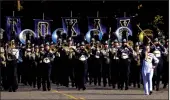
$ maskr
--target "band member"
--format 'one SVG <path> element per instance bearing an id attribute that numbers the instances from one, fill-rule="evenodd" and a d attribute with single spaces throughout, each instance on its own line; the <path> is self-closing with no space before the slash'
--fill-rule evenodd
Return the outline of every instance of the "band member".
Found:
<path id="1" fill-rule="evenodd" d="M 45 54 L 44 47 L 44 45 L 42 44 L 40 45 L 39 58 L 40 56 L 39 60 L 40 60 L 38 65 L 37 68 L 38 72 L 37 70 L 37 85 L 38 91 L 41 87 L 42 79 L 43 74 L 42 76 L 43 72 L 43 58 Z M 37 51 L 38 53 L 38 49 L 37 47 Z"/>
<path id="2" fill-rule="evenodd" d="M 52 64 L 51 77 L 52 83 L 54 83 L 55 85 L 56 79 L 56 75 L 55 70 L 56 72 L 56 67 L 54 63 L 55 62 L 51 62 Z M 51 42 L 50 45 L 50 49 L 53 55 L 55 55 L 56 50 L 55 46 L 53 42 Z"/>
<path id="3" fill-rule="evenodd" d="M 22 60 L 23 56 L 23 51 L 22 47 L 21 49 L 22 45 L 21 43 L 18 47 L 19 51 L 19 58 L 17 64 L 18 62 L 17 66 L 18 65 L 17 71 L 18 75 L 18 83 L 21 83 L 22 77 L 22 73 L 23 69 L 22 71 L 23 63 L 23 58 Z"/>
<path id="4" fill-rule="evenodd" d="M 75 57 L 75 51 L 72 49 L 76 49 L 73 43 L 73 39 L 72 41 L 70 37 L 68 43 L 68 50 L 69 48 L 68 53 L 68 66 L 69 64 L 68 69 L 69 73 L 68 71 L 71 82 L 73 88 L 75 85 L 75 81 L 74 72 L 75 74 L 74 69 L 75 69 L 74 66 L 76 66 Z"/>
<path id="5" fill-rule="evenodd" d="M 163 88 L 166 88 L 168 83 L 169 75 L 168 76 L 169 70 L 168 68 L 169 64 L 169 40 L 166 40 L 166 42 L 164 46 L 165 46 L 165 51 L 163 59 L 164 65 L 163 69 L 163 73 L 162 80 L 164 85 Z"/>
<path id="6" fill-rule="evenodd" d="M 133 52 L 133 51 L 128 45 L 126 39 L 123 39 L 123 43 L 122 47 L 118 50 L 118 54 L 120 59 L 120 71 L 119 69 L 120 73 L 120 89 L 123 90 L 124 86 L 124 82 L 125 84 L 125 90 L 128 90 L 129 86 L 128 88 L 129 83 L 129 79 L 130 69 L 130 58 Z"/>
<path id="7" fill-rule="evenodd" d="M 133 69 L 132 67 L 133 71 L 132 73 L 134 74 L 132 74 L 133 80 L 133 86 L 136 87 L 136 83 L 139 89 L 140 87 L 140 85 L 141 81 L 140 83 L 141 77 L 141 52 L 142 52 L 139 47 L 139 43 L 137 42 L 135 45 L 134 55 L 133 53 L 134 57 L 133 58 L 133 64 L 132 65 Z"/>
<path id="8" fill-rule="evenodd" d="M 7 86 L 6 73 L 7 75 L 6 70 L 6 59 L 4 49 L 3 47 L 0 47 L 0 74 L 1 72 L 0 77 L 0 92 L 2 89 L 6 90 Z M 2 82 L 2 83 L 1 84 L 1 82 Z"/>
<path id="9" fill-rule="evenodd" d="M 102 64 L 101 60 L 102 62 L 101 57 L 101 53 L 100 49 L 101 49 L 99 46 L 99 44 L 96 44 L 96 47 L 94 48 L 96 48 L 94 52 L 94 59 L 93 63 L 95 63 L 91 66 L 93 66 L 93 70 L 94 76 L 93 74 L 94 78 L 94 85 L 97 85 L 97 82 L 100 87 L 101 84 L 101 80 L 102 68 Z"/>
<path id="10" fill-rule="evenodd" d="M 50 91 L 51 89 L 51 84 L 50 80 L 51 74 L 51 70 L 52 66 L 51 63 L 54 59 L 54 57 L 51 51 L 50 50 L 49 43 L 46 43 L 45 52 L 43 59 L 42 74 L 42 81 L 43 91 L 47 91 L 46 90 Z"/>
<path id="11" fill-rule="evenodd" d="M 61 64 L 61 58 L 60 54 L 62 49 L 61 47 L 56 47 L 56 52 L 54 53 L 55 57 L 54 60 L 54 64 L 53 68 L 54 76 L 55 79 L 54 79 L 56 83 L 56 84 L 58 87 L 60 83 L 61 84 L 62 77 L 61 79 L 62 75 L 61 77 L 61 67 L 63 67 Z"/>
<path id="12" fill-rule="evenodd" d="M 110 72 L 110 61 L 111 63 L 110 58 L 110 54 L 109 56 L 110 51 L 109 50 L 107 41 L 105 41 L 104 47 L 101 51 L 102 66 L 102 75 L 103 81 L 103 85 L 105 88 L 108 82 L 109 86 L 111 85 Z"/>
<path id="13" fill-rule="evenodd" d="M 118 76 L 119 78 L 119 68 L 118 70 L 119 66 L 118 68 L 119 64 L 119 58 L 117 53 L 118 53 L 119 48 L 120 48 L 117 40 L 114 40 L 114 44 L 113 42 L 110 52 L 111 51 L 110 53 L 111 57 L 110 55 L 111 61 L 111 80 L 113 89 L 114 89 L 116 84 L 118 84 L 118 87 L 120 87 L 119 84 L 121 84 L 117 82 L 119 82 Z"/>
<path id="14" fill-rule="evenodd" d="M 26 51 L 25 51 L 23 60 L 24 62 L 23 61 L 24 65 L 24 71 L 23 69 L 24 73 L 24 85 L 30 84 L 28 85 L 32 86 L 31 75 L 32 71 L 31 73 L 31 45 L 29 45 L 30 41 L 28 41 L 28 44 L 26 48 Z"/>
<path id="15" fill-rule="evenodd" d="M 60 52 L 61 61 L 60 72 L 61 70 L 60 75 L 61 79 L 60 80 L 61 85 L 68 87 L 69 85 L 69 79 L 68 75 L 69 77 L 68 69 L 69 65 L 68 64 L 68 52 L 69 50 L 67 45 L 67 41 L 65 40 L 63 40 L 63 43 L 62 48 Z M 65 73 L 63 73 L 64 70 Z"/>
<path id="16" fill-rule="evenodd" d="M 75 66 L 75 73 L 76 83 L 78 90 L 82 89 L 84 90 L 87 88 L 85 86 L 87 74 L 88 65 L 87 67 L 87 59 L 88 55 L 86 49 L 85 48 L 85 44 L 86 43 L 82 42 L 80 47 L 81 48 L 77 50 L 76 54 L 78 58 L 77 61 L 77 65 L 79 66 Z"/>
<path id="17" fill-rule="evenodd" d="M 95 65 L 95 61 L 94 63 L 95 59 L 95 55 L 96 51 L 95 44 L 95 40 L 93 37 L 91 40 L 90 47 L 91 51 L 90 49 L 90 58 L 89 56 L 87 63 L 88 61 L 88 66 L 89 80 L 89 84 L 91 85 L 92 84 L 95 72 L 94 71 L 95 69 L 93 65 Z"/>
<path id="18" fill-rule="evenodd" d="M 155 38 L 154 43 L 155 46 L 152 46 L 151 48 L 151 52 L 155 53 L 154 54 L 159 60 L 158 66 L 156 67 L 154 71 L 155 71 L 153 81 L 153 89 L 156 84 L 156 91 L 159 91 L 159 87 L 160 81 L 161 80 L 160 77 L 162 76 L 163 66 L 163 62 L 162 55 L 163 57 L 163 52 L 165 52 L 165 48 L 161 45 L 157 38 Z"/>
<path id="19" fill-rule="evenodd" d="M 35 49 L 33 44 L 32 47 L 33 45 L 32 49 L 31 60 L 31 71 L 32 75 L 31 73 L 31 79 L 33 87 L 34 89 L 36 86 L 36 84 L 37 80 L 36 82 L 37 76 L 37 70 L 38 72 L 37 67 L 39 62 L 39 58 L 40 54 L 39 56 L 39 50 L 37 44 Z"/>
<path id="20" fill-rule="evenodd" d="M 6 58 L 7 62 L 7 80 L 9 91 L 10 92 L 16 92 L 17 88 L 18 90 L 17 75 L 17 62 L 19 55 L 19 51 L 20 50 L 16 49 L 14 40 L 12 40 L 11 43 L 11 47 L 8 48 L 7 55 L 7 60 Z"/>
<path id="21" fill-rule="evenodd" d="M 158 58 L 155 57 L 153 53 L 150 53 L 150 47 L 148 44 L 145 48 L 145 51 L 143 53 L 143 58 L 142 71 L 142 75 L 143 79 L 144 89 L 145 95 L 151 95 L 152 93 L 152 89 L 153 85 L 152 87 L 152 81 L 154 70 L 155 66 L 156 68 L 156 63 L 157 65 L 159 61 Z"/>

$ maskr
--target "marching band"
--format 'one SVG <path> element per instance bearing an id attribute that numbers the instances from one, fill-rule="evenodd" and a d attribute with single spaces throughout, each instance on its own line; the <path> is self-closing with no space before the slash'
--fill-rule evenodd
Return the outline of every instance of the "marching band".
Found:
<path id="1" fill-rule="evenodd" d="M 0 48 L 0 59 L 1 81 L 2 89 L 11 92 L 15 92 L 18 88 L 18 84 L 23 83 L 24 85 L 28 85 L 34 88 L 41 89 L 41 86 L 43 91 L 51 91 L 51 82 L 59 86 L 64 86 L 69 87 L 69 83 L 71 82 L 71 86 L 75 87 L 79 90 L 86 90 L 86 84 L 92 84 L 100 86 L 102 85 L 105 87 L 108 85 L 114 89 L 116 88 L 123 90 L 123 89 L 128 90 L 131 85 L 135 87 L 141 88 L 141 83 L 144 87 L 145 93 L 147 95 L 151 94 L 155 87 L 158 92 L 160 88 L 160 81 L 166 89 L 168 82 L 168 67 L 169 61 L 168 57 L 169 53 L 168 48 L 168 39 L 165 44 L 161 44 L 157 37 L 154 41 L 154 45 L 145 45 L 138 42 L 134 45 L 130 45 L 126 39 L 123 39 L 122 43 L 115 39 L 109 44 L 107 40 L 103 43 L 92 38 L 91 43 L 87 43 L 83 41 L 79 43 L 74 43 L 73 39 L 69 37 L 68 41 L 60 39 L 57 44 L 46 42 L 48 43 L 37 45 L 39 44 L 34 44 L 27 40 L 27 44 L 25 45 L 16 44 L 14 40 L 13 40 Z"/>

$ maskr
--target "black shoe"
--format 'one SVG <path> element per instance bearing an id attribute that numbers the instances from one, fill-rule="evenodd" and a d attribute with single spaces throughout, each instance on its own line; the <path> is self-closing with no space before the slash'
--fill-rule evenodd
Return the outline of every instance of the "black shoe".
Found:
<path id="1" fill-rule="evenodd" d="M 47 89 L 43 89 L 43 91 L 47 91 Z"/>
<path id="2" fill-rule="evenodd" d="M 155 90 L 155 86 L 153 86 L 153 90 Z"/>
<path id="3" fill-rule="evenodd" d="M 86 87 L 83 87 L 83 90 L 86 90 Z"/>
<path id="4" fill-rule="evenodd" d="M 115 89 L 115 85 L 113 85 L 112 88 Z"/>
<path id="5" fill-rule="evenodd" d="M 156 91 L 159 91 L 159 88 L 156 88 Z"/>
<path id="6" fill-rule="evenodd" d="M 150 91 L 149 95 L 150 95 L 154 92 Z"/>
<path id="7" fill-rule="evenodd" d="M 122 90 L 123 90 L 123 87 L 119 88 Z"/>
<path id="8" fill-rule="evenodd" d="M 13 90 L 13 92 L 16 92 L 16 90 Z"/>
<path id="9" fill-rule="evenodd" d="M 166 87 L 166 85 L 164 85 L 163 88 L 164 90 Z"/>
<path id="10" fill-rule="evenodd" d="M 138 84 L 138 88 L 140 88 L 140 84 Z"/>
<path id="11" fill-rule="evenodd" d="M 80 91 L 80 88 L 77 89 Z"/>
<path id="12" fill-rule="evenodd" d="M 128 90 L 130 88 L 126 87 L 125 86 L 125 90 Z"/>
<path id="13" fill-rule="evenodd" d="M 36 88 L 35 84 L 34 86 L 33 84 L 33 88 Z"/>
<path id="14" fill-rule="evenodd" d="M 134 84 L 133 87 L 136 88 L 136 84 Z"/>
<path id="15" fill-rule="evenodd" d="M 101 86 L 100 82 L 98 85 L 99 86 Z"/>
<path id="16" fill-rule="evenodd" d="M 12 89 L 9 89 L 9 92 L 12 92 Z"/>
<path id="17" fill-rule="evenodd" d="M 48 91 L 51 91 L 51 88 L 48 88 Z"/>
<path id="18" fill-rule="evenodd" d="M 72 83 L 72 87 L 76 86 L 74 85 L 76 84 Z"/>

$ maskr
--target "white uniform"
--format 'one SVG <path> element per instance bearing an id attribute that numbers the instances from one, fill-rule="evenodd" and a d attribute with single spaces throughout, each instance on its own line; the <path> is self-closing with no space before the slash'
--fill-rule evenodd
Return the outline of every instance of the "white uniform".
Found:
<path id="1" fill-rule="evenodd" d="M 153 53 L 148 53 L 148 55 L 147 59 L 145 59 L 143 60 L 142 73 L 143 80 L 144 86 L 144 90 L 146 95 L 149 95 L 150 91 L 152 91 L 152 80 L 154 71 L 152 62 L 154 61 L 154 63 L 158 63 L 159 61 L 155 56 Z"/>

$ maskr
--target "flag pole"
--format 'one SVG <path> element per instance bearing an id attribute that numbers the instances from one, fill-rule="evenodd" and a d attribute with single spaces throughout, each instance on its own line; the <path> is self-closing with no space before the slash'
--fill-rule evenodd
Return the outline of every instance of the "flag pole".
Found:
<path id="1" fill-rule="evenodd" d="M 43 13 L 43 21 L 44 19 L 44 11 Z"/>
<path id="2" fill-rule="evenodd" d="M 99 11 L 97 11 L 97 19 L 99 16 Z"/>
<path id="3" fill-rule="evenodd" d="M 71 19 L 72 17 L 72 9 L 71 11 Z"/>
<path id="4" fill-rule="evenodd" d="M 15 11 L 13 11 L 13 17 L 15 17 Z"/>

